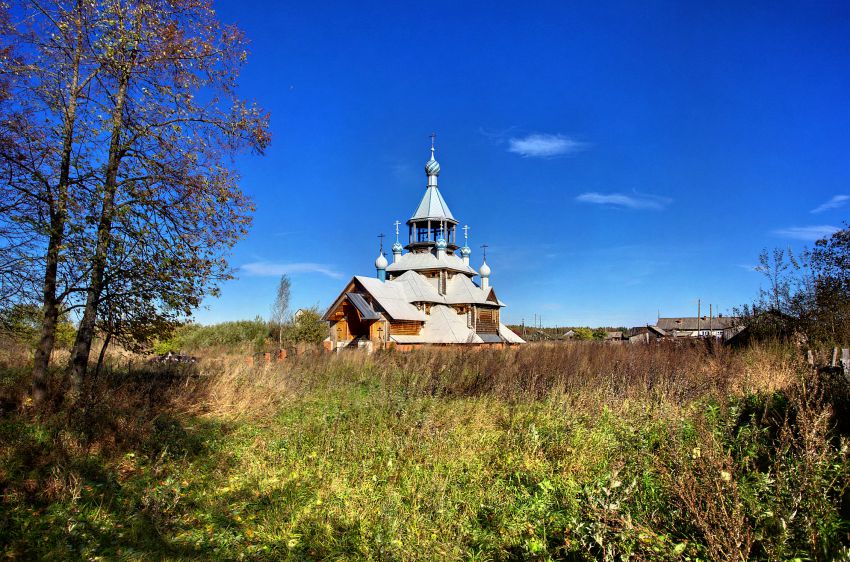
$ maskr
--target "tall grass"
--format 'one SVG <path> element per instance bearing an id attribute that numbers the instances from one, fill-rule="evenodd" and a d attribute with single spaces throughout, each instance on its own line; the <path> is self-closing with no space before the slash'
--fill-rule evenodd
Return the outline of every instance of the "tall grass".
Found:
<path id="1" fill-rule="evenodd" d="M 26 408 L 0 420 L 0 542 L 12 558 L 251 559 L 540 559 L 665 560 L 832 559 L 847 555 L 850 508 L 846 381 L 812 373 L 793 350 L 777 346 L 738 351 L 701 345 L 639 346 L 570 343 L 497 350 L 432 349 L 409 353 L 306 355 L 278 363 L 248 365 L 244 356 L 202 356 L 198 368 L 116 367 L 89 382 L 84 407 L 37 415 Z"/>

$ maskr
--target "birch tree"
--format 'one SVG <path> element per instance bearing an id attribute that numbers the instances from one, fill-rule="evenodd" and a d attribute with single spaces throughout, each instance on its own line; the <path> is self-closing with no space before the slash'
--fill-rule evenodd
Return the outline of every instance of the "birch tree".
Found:
<path id="1" fill-rule="evenodd" d="M 101 301 L 106 285 L 120 279 L 158 312 L 170 310 L 187 314 L 230 273 L 223 255 L 248 229 L 252 204 L 239 188 L 231 157 L 242 148 L 262 152 L 269 141 L 267 114 L 237 97 L 237 72 L 246 59 L 245 40 L 238 28 L 220 25 L 208 0 L 107 0 L 98 5 L 105 32 L 93 51 L 99 54 L 98 99 L 103 109 L 104 146 L 102 180 L 89 195 L 92 210 L 88 264 L 90 269 L 80 323 L 68 371 L 71 392 L 75 394 L 86 372 Z M 146 264 L 129 281 L 111 263 Z"/>
<path id="2" fill-rule="evenodd" d="M 25 298 L 31 288 L 28 284 L 41 280 L 39 299 L 42 305 L 41 333 L 35 350 L 33 374 L 33 397 L 38 402 L 45 396 L 47 368 L 55 342 L 57 321 L 65 311 L 63 304 L 73 290 L 79 275 L 72 260 L 65 258 L 68 241 L 70 215 L 76 212 L 73 193 L 80 182 L 92 177 L 86 146 L 94 139 L 86 114 L 89 108 L 88 91 L 98 71 L 96 63 L 91 56 L 90 44 L 94 11 L 91 4 L 80 1 L 67 2 L 34 0 L 21 5 L 21 22 L 17 27 L 6 21 L 2 37 L 14 44 L 15 50 L 4 58 L 3 76 L 10 95 L 2 99 L 2 137 L 0 155 L 5 174 L 0 184 L 3 200 L 9 208 L 3 208 L 5 285 L 14 287 L 17 298 Z"/>
<path id="3" fill-rule="evenodd" d="M 56 320 L 64 313 L 77 309 L 80 320 L 66 377 L 67 389 L 75 396 L 86 373 L 93 339 L 98 328 L 128 338 L 167 326 L 186 316 L 230 274 L 225 258 L 230 247 L 247 232 L 253 207 L 240 188 L 233 158 L 244 149 L 262 153 L 269 141 L 268 115 L 237 95 L 237 77 L 247 57 L 245 38 L 238 28 L 220 24 L 208 0 L 23 0 L 17 23 L 1 20 L 3 66 L 0 75 L 0 234 L 0 291 L 22 295 L 34 279 L 42 279 L 35 298 L 42 303 L 42 332 L 35 356 L 33 396 L 39 401 L 45 394 L 47 365 L 55 342 Z M 3 45 L 15 45 L 17 52 L 9 55 Z"/>

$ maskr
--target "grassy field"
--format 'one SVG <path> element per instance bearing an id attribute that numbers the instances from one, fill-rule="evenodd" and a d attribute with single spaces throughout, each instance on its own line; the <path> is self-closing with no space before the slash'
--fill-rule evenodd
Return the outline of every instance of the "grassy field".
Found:
<path id="1" fill-rule="evenodd" d="M 792 351 L 779 347 L 733 352 L 725 348 L 632 346 L 574 343 L 498 351 L 435 350 L 404 354 L 305 356 L 271 366 L 248 367 L 243 358 L 208 353 L 197 372 L 115 365 L 88 386 L 83 407 L 35 412 L 29 404 L 0 418 L 0 553 L 11 559 L 123 559 L 394 560 L 623 559 L 648 560 L 847 559 L 850 542 L 850 427 L 847 381 L 813 374 Z M 2 383 L 7 395 L 26 382 L 26 367 L 6 365 Z"/>

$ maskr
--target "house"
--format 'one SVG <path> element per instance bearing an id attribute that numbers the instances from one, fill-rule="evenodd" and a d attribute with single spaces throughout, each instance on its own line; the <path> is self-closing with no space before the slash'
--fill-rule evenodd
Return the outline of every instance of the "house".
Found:
<path id="1" fill-rule="evenodd" d="M 624 333 L 621 331 L 605 331 L 605 341 L 614 341 L 618 342 L 628 338 L 624 338 Z"/>
<path id="2" fill-rule="evenodd" d="M 471 249 L 468 244 L 468 226 L 463 227 L 463 247 L 458 246 L 458 222 L 449 209 L 438 187 L 439 163 L 435 160 L 432 135 L 431 159 L 425 165 L 427 184 L 424 195 L 408 222 L 408 242 L 403 246 L 399 239 L 399 222 L 394 223 L 396 239 L 392 247 L 392 264 L 387 261 L 382 245 L 375 263 L 376 277 L 355 276 L 346 285 L 322 317 L 330 324 L 326 348 L 335 350 L 347 347 L 395 347 L 406 349 L 427 344 L 454 345 L 502 346 L 525 343 L 523 339 L 501 323 L 501 311 L 505 306 L 490 284 L 491 269 L 486 262 L 486 254 L 482 254 L 482 264 L 477 271 L 470 266 Z"/>
<path id="3" fill-rule="evenodd" d="M 636 327 L 629 329 L 627 333 L 622 337 L 630 343 L 649 343 L 657 339 L 657 335 L 647 327 L 640 326 L 642 327 Z"/>
<path id="4" fill-rule="evenodd" d="M 658 337 L 685 338 L 712 337 L 724 340 L 730 339 L 743 329 L 743 322 L 739 317 L 721 316 L 715 316 L 658 318 L 656 324 L 648 326 L 649 330 Z"/>

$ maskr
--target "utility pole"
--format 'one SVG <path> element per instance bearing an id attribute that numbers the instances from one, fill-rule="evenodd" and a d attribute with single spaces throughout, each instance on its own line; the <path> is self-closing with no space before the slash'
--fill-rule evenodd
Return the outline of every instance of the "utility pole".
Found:
<path id="1" fill-rule="evenodd" d="M 698 308 L 697 323 L 698 333 L 698 337 L 701 337 L 701 301 L 702 300 L 698 299 Z"/>
<path id="2" fill-rule="evenodd" d="M 709 331 L 711 336 L 713 336 L 713 304 L 710 304 L 710 316 Z"/>

